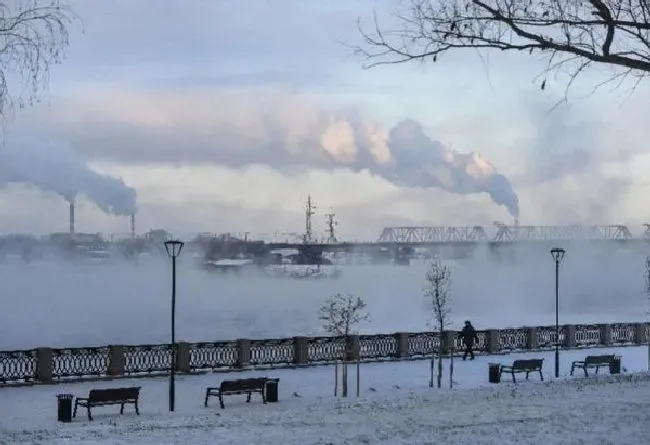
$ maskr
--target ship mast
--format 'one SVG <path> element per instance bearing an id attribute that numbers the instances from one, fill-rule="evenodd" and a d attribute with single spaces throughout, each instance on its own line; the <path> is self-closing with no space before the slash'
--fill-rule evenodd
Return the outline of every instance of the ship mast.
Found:
<path id="1" fill-rule="evenodd" d="M 335 229 L 339 222 L 336 220 L 336 216 L 332 211 L 326 215 L 328 239 L 327 240 L 328 243 L 337 243 L 337 239 L 335 233 Z"/>
<path id="2" fill-rule="evenodd" d="M 311 197 L 309 194 L 308 196 L 305 208 L 305 226 L 304 243 L 307 244 L 312 242 L 312 217 L 315 213 L 316 206 L 312 202 Z"/>

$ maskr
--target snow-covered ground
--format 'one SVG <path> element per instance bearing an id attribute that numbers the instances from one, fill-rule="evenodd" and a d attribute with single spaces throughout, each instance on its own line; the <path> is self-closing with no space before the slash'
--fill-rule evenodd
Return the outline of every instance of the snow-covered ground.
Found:
<path id="1" fill-rule="evenodd" d="M 552 379 L 553 352 L 478 357 L 475 361 L 455 361 L 455 390 L 428 388 L 429 364 L 425 361 L 362 364 L 361 398 L 337 399 L 333 397 L 333 366 L 327 366 L 289 370 L 274 370 L 179 377 L 177 385 L 177 410 L 173 413 L 167 413 L 168 380 L 164 378 L 137 379 L 4 389 L 0 390 L 0 444 L 135 444 L 301 444 L 545 444 L 648 443 L 650 415 L 650 374 L 639 372 L 647 369 L 647 350 L 645 346 L 561 352 L 561 380 Z M 89 422 L 82 413 L 72 424 L 56 424 L 56 393 L 69 393 L 82 397 L 91 388 L 127 386 L 141 386 L 141 415 L 136 417 L 129 406 L 121 417 L 118 406 L 94 409 L 95 421 Z M 244 395 L 226 397 L 226 409 L 220 410 L 215 398 L 207 409 L 202 406 L 205 388 L 225 379 L 264 374 L 280 378 L 280 402 L 263 405 L 257 396 L 247 405 Z M 491 362 L 508 363 L 520 357 L 545 359 L 545 384 L 533 376 L 514 385 L 506 379 L 499 385 L 487 384 L 487 364 Z M 570 362 L 590 354 L 615 353 L 621 355 L 625 372 L 620 376 L 568 377 Z"/>

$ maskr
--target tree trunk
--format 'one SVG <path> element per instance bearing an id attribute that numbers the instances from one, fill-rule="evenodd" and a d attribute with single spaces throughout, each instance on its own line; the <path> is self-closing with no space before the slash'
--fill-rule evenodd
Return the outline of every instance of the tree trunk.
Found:
<path id="1" fill-rule="evenodd" d="M 439 351 L 438 358 L 438 368 L 437 383 L 437 387 L 441 389 L 442 381 L 442 375 L 443 371 L 442 360 L 442 355 L 441 351 Z"/>
<path id="2" fill-rule="evenodd" d="M 435 351 L 431 351 L 430 366 L 430 378 L 429 385 L 432 389 L 434 386 L 434 376 L 435 356 Z"/>
<path id="3" fill-rule="evenodd" d="M 454 353 L 453 342 L 452 345 L 450 349 L 450 361 L 449 378 L 449 382 L 450 388 L 453 388 L 453 382 L 454 362 Z"/>
<path id="4" fill-rule="evenodd" d="M 334 367 L 335 374 L 334 385 L 334 396 L 337 397 L 338 393 L 338 360 L 335 360 Z"/>
<path id="5" fill-rule="evenodd" d="M 356 368 L 356 397 L 359 397 L 360 395 L 360 358 L 357 359 Z"/>
<path id="6" fill-rule="evenodd" d="M 342 376 L 342 395 L 344 398 L 348 397 L 348 366 L 347 358 L 343 361 Z"/>

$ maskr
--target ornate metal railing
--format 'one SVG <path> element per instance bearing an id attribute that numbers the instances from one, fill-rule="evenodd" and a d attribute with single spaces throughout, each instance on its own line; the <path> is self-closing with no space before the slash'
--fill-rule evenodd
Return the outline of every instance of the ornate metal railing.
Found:
<path id="1" fill-rule="evenodd" d="M 31 350 L 0 351 L 0 383 L 4 384 L 18 382 L 28 382 L 36 380 L 37 362 L 37 350 L 33 349 Z"/>
<path id="2" fill-rule="evenodd" d="M 556 342 L 562 345 L 565 343 L 565 331 L 563 326 L 559 326 L 559 331 L 557 334 L 556 331 L 555 326 L 545 326 L 543 327 L 538 327 L 536 331 L 537 345 L 540 350 L 551 349 L 555 347 Z"/>
<path id="3" fill-rule="evenodd" d="M 52 349 L 52 377 L 58 379 L 70 377 L 101 376 L 106 375 L 108 371 L 109 355 L 109 347 L 92 347 L 88 348 L 78 348 Z"/>
<path id="4" fill-rule="evenodd" d="M 293 363 L 294 355 L 294 341 L 290 338 L 282 339 L 252 340 L 250 346 L 250 365 L 277 365 Z"/>
<path id="5" fill-rule="evenodd" d="M 419 333 L 408 333 L 408 339 L 407 356 L 412 357 L 428 356 L 440 349 L 440 337 L 438 333 L 430 332 L 421 332 Z"/>
<path id="6" fill-rule="evenodd" d="M 623 323 L 619 324 L 611 324 L 611 343 L 614 345 L 625 345 L 634 343 L 635 337 L 634 324 L 628 323 Z"/>
<path id="7" fill-rule="evenodd" d="M 196 343 L 189 345 L 189 367 L 191 371 L 204 370 L 209 369 L 213 370 L 218 369 L 231 368 L 235 366 L 237 362 L 238 356 L 237 341 L 224 341 L 226 342 Z"/>
<path id="8" fill-rule="evenodd" d="M 318 363 L 335 361 L 343 359 L 345 348 L 345 338 L 341 337 L 313 337 L 308 339 L 307 356 L 309 362 Z"/>
<path id="9" fill-rule="evenodd" d="M 226 341 L 202 343 L 176 343 L 176 369 L 180 372 L 192 372 L 208 370 L 221 370 L 319 364 L 342 360 L 344 356 L 351 360 L 370 361 L 428 357 L 439 351 L 445 354 L 452 350 L 461 355 L 465 345 L 456 331 L 442 333 L 428 332 L 364 335 L 351 335 L 346 342 L 346 337 L 296 337 L 292 338 Z M 83 379 L 110 375 L 112 377 L 169 373 L 172 363 L 172 345 L 137 345 L 55 349 L 41 348 L 30 350 L 0 351 L 0 385 L 39 382 L 53 382 L 70 379 Z M 650 323 L 617 323 L 613 324 L 570 325 L 560 326 L 557 339 L 555 326 L 544 326 L 478 331 L 475 352 L 488 354 L 532 350 L 547 350 L 555 347 L 556 343 L 563 348 L 579 348 L 636 345 L 647 343 L 650 339 Z"/>
<path id="10" fill-rule="evenodd" d="M 148 345 L 126 346 L 124 349 L 124 374 L 128 375 L 137 374 L 147 374 L 169 372 L 171 369 L 172 356 L 170 343 L 163 345 Z"/>
<path id="11" fill-rule="evenodd" d="M 601 329 L 599 325 L 576 325 L 576 341 L 577 345 L 582 347 L 587 346 L 596 345 L 600 344 L 601 340 Z"/>
<path id="12" fill-rule="evenodd" d="M 358 339 L 359 345 L 359 356 L 361 360 L 380 359 L 394 358 L 398 356 L 398 347 L 396 337 L 395 335 L 380 335 L 360 335 Z"/>

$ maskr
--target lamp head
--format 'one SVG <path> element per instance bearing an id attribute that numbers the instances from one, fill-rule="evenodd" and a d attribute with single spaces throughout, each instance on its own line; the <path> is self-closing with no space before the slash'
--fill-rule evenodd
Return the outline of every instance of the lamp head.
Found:
<path id="1" fill-rule="evenodd" d="M 167 253 L 170 257 L 175 258 L 179 256 L 184 245 L 184 242 L 177 240 L 171 240 L 164 242 L 164 245 Z"/>
<path id="2" fill-rule="evenodd" d="M 562 248 L 556 247 L 551 249 L 551 254 L 556 263 L 560 263 L 563 259 L 565 255 L 566 251 Z"/>

